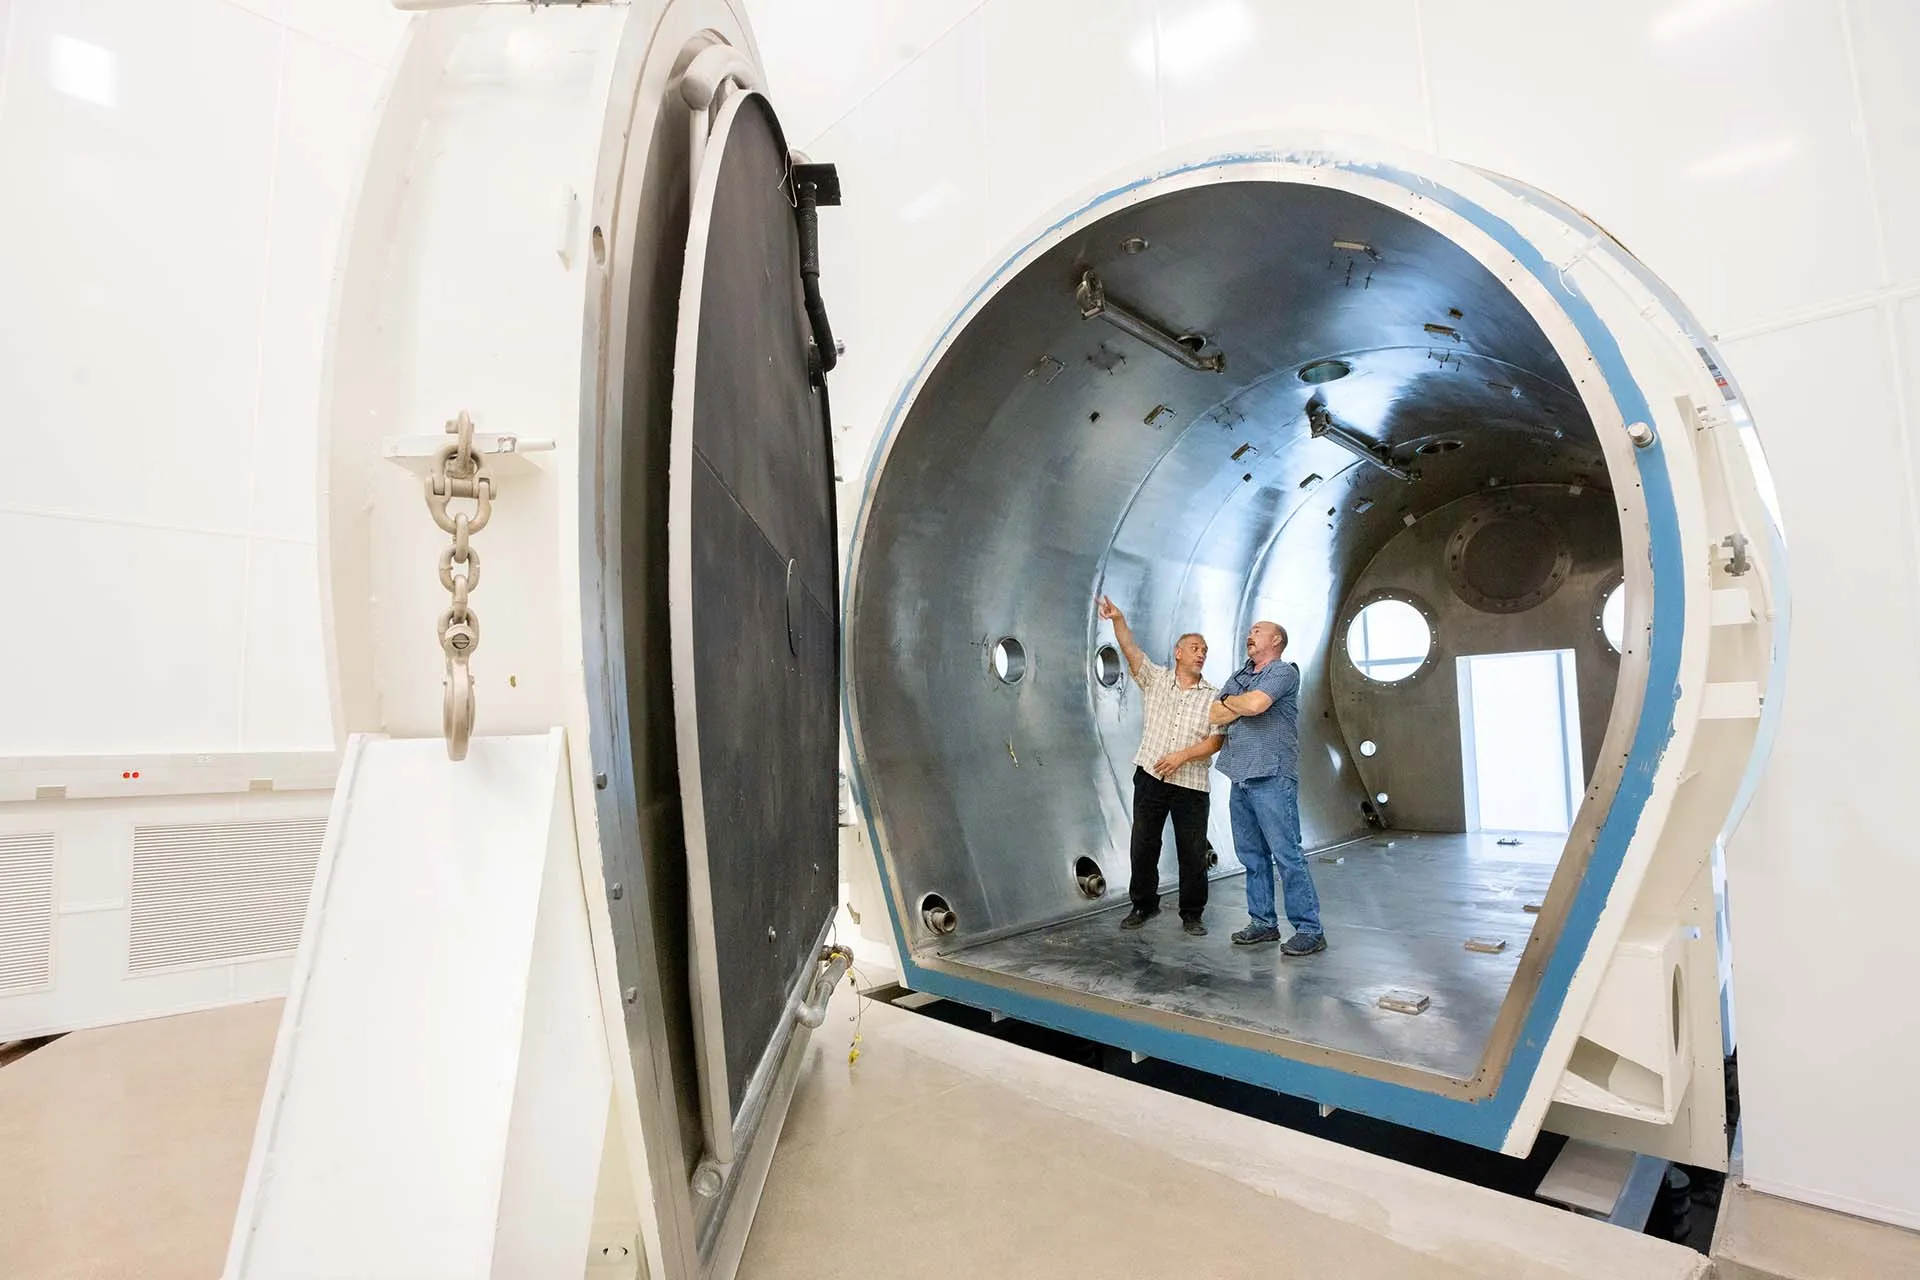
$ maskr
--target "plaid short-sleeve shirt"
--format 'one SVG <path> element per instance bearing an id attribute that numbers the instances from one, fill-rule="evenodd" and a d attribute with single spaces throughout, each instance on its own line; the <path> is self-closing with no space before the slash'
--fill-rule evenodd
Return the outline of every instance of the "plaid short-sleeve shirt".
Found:
<path id="1" fill-rule="evenodd" d="M 1171 752 L 1191 748 L 1219 731 L 1208 724 L 1209 708 L 1217 696 L 1218 688 L 1201 679 L 1189 688 L 1181 688 L 1171 669 L 1145 660 L 1138 680 L 1143 696 L 1143 734 L 1134 763 L 1150 771 L 1155 763 Z M 1209 791 L 1208 762 L 1201 759 L 1182 766 L 1164 780 L 1189 789 Z"/>

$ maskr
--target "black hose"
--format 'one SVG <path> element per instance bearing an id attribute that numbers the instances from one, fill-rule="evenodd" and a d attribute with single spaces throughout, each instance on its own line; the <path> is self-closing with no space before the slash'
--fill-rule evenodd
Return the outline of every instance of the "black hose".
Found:
<path id="1" fill-rule="evenodd" d="M 800 256 L 800 269 L 806 311 L 810 322 L 822 374 L 831 371 L 837 364 L 837 351 L 819 284 L 820 269 L 818 235 L 818 188 L 813 182 L 803 182 L 797 188 L 797 213 Z"/>

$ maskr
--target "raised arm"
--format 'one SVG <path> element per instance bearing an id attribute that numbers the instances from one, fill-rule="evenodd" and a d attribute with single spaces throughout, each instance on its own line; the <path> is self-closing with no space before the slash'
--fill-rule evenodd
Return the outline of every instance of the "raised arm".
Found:
<path id="1" fill-rule="evenodd" d="M 1142 678 L 1146 656 L 1136 642 L 1123 612 L 1104 595 L 1097 600 L 1097 615 L 1112 624 L 1116 639 L 1137 684 Z"/>

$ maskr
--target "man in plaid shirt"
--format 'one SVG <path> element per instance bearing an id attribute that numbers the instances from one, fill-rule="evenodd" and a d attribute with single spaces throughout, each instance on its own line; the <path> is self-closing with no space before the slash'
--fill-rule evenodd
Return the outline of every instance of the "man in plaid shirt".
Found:
<path id="1" fill-rule="evenodd" d="M 1098 602 L 1098 615 L 1111 623 L 1130 671 L 1143 696 L 1144 723 L 1141 743 L 1135 757 L 1130 894 L 1132 908 L 1120 927 L 1136 930 L 1160 909 L 1159 862 L 1166 822 L 1172 817 L 1179 863 L 1179 910 L 1186 933 L 1203 937 L 1207 931 L 1201 919 L 1207 898 L 1206 853 L 1210 786 L 1207 760 L 1222 747 L 1224 730 L 1209 725 L 1209 712 L 1219 691 L 1200 676 L 1208 652 L 1205 638 L 1198 633 L 1183 634 L 1174 647 L 1172 671 L 1151 661 L 1137 644 L 1123 612 L 1103 595 Z"/>

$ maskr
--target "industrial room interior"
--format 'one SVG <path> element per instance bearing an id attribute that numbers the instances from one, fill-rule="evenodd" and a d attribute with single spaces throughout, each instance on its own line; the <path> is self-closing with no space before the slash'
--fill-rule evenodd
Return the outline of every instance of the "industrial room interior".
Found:
<path id="1" fill-rule="evenodd" d="M 315 1277 L 1268 1276 L 1920 1276 L 1920 1125 L 1909 1102 L 1919 865 L 1868 766 L 1902 772 L 1920 699 L 1920 476 L 1920 258 L 1901 231 L 1920 215 L 1920 10 L 1906 0 L 1638 0 L 1602 7 L 1506 0 L 927 0 L 0 0 L 0 569 L 0 1121 L 0 1277 Z M 1283 862 L 1259 932 L 1243 763 L 1256 708 L 1196 767 L 1197 839 L 1156 827 L 1130 868 L 1158 719 L 1154 674 L 1200 637 L 1202 703 L 1265 670 L 1264 623 L 1279 623 L 1298 873 Z M 1324 951 L 1300 946 L 1299 877 L 1316 886 Z"/>

